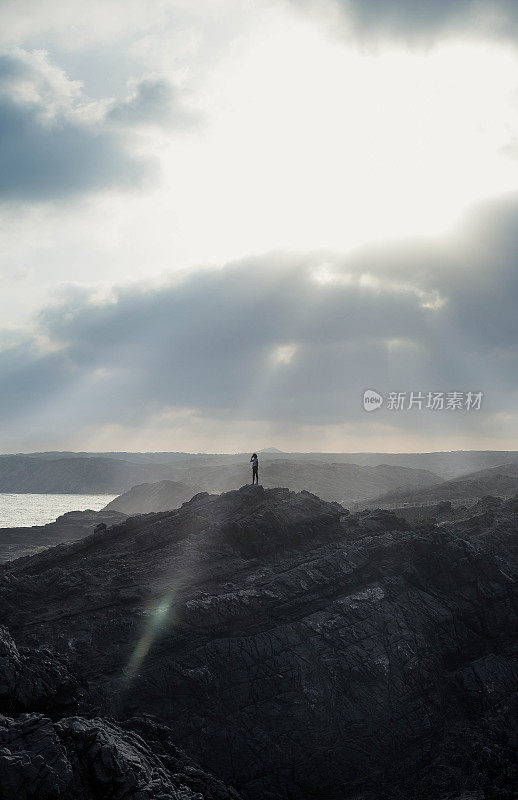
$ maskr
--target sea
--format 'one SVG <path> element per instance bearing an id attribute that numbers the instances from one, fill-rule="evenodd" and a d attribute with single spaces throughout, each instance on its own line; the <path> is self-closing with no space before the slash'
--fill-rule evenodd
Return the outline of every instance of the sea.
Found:
<path id="1" fill-rule="evenodd" d="M 84 510 L 90 509 L 96 511 L 100 510 L 108 503 L 118 495 L 109 494 L 52 494 L 0 493 L 0 528 L 15 527 L 27 527 L 37 525 L 42 525 L 55 521 L 57 517 L 69 511 Z"/>

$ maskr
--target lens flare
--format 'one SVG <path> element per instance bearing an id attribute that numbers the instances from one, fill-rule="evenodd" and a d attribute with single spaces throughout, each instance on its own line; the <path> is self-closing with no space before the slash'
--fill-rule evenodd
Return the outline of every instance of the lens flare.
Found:
<path id="1" fill-rule="evenodd" d="M 153 644 L 157 637 L 166 626 L 171 626 L 174 622 L 173 604 L 177 592 L 173 590 L 168 594 L 161 598 L 157 604 L 147 612 L 150 616 L 144 632 L 133 651 L 128 663 L 123 671 L 124 684 L 127 686 L 133 682 L 145 660 Z"/>

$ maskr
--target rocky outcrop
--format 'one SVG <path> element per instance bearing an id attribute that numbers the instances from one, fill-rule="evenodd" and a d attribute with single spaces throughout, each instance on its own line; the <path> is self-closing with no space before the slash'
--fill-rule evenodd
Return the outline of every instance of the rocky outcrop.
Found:
<path id="1" fill-rule="evenodd" d="M 184 483 L 175 481 L 162 481 L 155 483 L 148 483 L 135 486 L 106 505 L 104 510 L 121 512 L 127 515 L 133 515 L 145 513 L 166 511 L 176 509 L 189 500 L 196 494 L 200 492 L 200 487 L 188 485 Z"/>
<path id="2" fill-rule="evenodd" d="M 159 757 L 139 735 L 104 719 L 87 719 L 77 716 L 62 719 L 56 722 L 40 714 L 31 713 L 14 718 L 0 716 L 0 797 L 4 800 L 27 800 L 31 798 L 39 800 L 98 800 L 103 797 L 117 800 L 239 800 L 239 794 L 199 768 L 197 764 L 174 747 L 171 754 L 161 751 Z"/>
<path id="3" fill-rule="evenodd" d="M 169 776 L 181 758 L 171 750 L 171 743 L 191 754 L 225 786 L 231 783 L 247 800 L 379 798 L 458 798 L 482 791 L 485 798 L 512 798 L 517 774 L 511 754 L 516 746 L 517 628 L 518 500 L 486 505 L 471 518 L 449 524 L 412 524 L 383 509 L 350 515 L 343 507 L 305 492 L 249 487 L 219 496 L 199 495 L 175 511 L 140 516 L 72 544 L 3 565 L 0 574 L 0 613 L 20 644 L 55 648 L 88 687 L 80 715 L 90 723 L 68 723 L 66 735 L 53 724 L 61 744 L 88 736 L 89 725 L 109 714 L 115 726 L 148 741 Z M 153 716 L 135 724 L 144 712 Z"/>
<path id="4" fill-rule="evenodd" d="M 56 719 L 56 712 L 62 707 L 64 693 L 70 705 L 79 704 L 79 687 L 60 657 L 50 651 L 19 651 L 6 628 L 0 628 L 0 706 L 2 710 L 32 709 L 15 717 L 0 713 L 0 799 L 5 800 L 58 800 L 97 800 L 102 797 L 117 800 L 239 800 L 239 794 L 204 771 L 171 741 L 171 731 L 149 719 L 134 718 L 125 730 L 113 722 L 105 719 L 74 716 Z M 52 713 L 50 717 L 33 710 L 44 706 Z M 149 736 L 149 744 L 139 733 Z"/>
<path id="5" fill-rule="evenodd" d="M 464 505 L 455 505 L 450 501 L 442 501 L 434 504 L 416 505 L 406 504 L 402 506 L 390 506 L 390 511 L 397 516 L 404 519 L 413 525 L 425 522 L 441 524 L 464 519 L 470 515 L 475 503 L 471 503 Z"/>
<path id="6" fill-rule="evenodd" d="M 71 675 L 66 664 L 55 653 L 43 648 L 35 651 L 29 648 L 18 649 L 7 630 L 0 626 L 0 712 L 10 713 L 30 709 L 51 709 L 54 714 L 59 709 L 65 708 L 75 702 L 78 686 L 76 679 Z"/>
<path id="7" fill-rule="evenodd" d="M 69 512 L 58 517 L 54 522 L 39 526 L 7 528 L 0 528 L 0 562 L 11 560 L 34 553 L 57 544 L 73 542 L 92 533 L 97 525 L 110 526 L 121 522 L 125 519 L 126 515 L 117 511 L 107 510 L 98 511 L 87 510 Z"/>

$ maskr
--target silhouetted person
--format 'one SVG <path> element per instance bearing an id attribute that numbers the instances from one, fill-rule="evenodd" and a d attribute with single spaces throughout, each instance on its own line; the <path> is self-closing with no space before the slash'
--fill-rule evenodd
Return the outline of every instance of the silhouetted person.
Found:
<path id="1" fill-rule="evenodd" d="M 258 458 L 256 453 L 254 453 L 251 458 L 250 461 L 252 464 L 252 484 L 257 483 L 258 485 Z"/>

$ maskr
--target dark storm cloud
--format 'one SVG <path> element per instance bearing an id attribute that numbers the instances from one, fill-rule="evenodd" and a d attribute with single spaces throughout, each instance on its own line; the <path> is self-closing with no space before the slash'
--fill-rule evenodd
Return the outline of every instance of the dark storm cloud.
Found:
<path id="1" fill-rule="evenodd" d="M 322 256 L 282 256 L 274 254 L 246 260 L 219 271 L 199 272 L 180 282 L 157 289 L 123 288 L 108 302 L 100 303 L 86 290 L 76 290 L 40 314 L 40 333 L 55 351 L 38 357 L 35 343 L 25 342 L 1 355 L 0 377 L 5 388 L 0 403 L 3 419 L 28 418 L 53 397 L 67 419 L 78 427 L 87 422 L 145 425 L 147 417 L 173 407 L 189 408 L 211 418 L 237 419 L 254 417 L 279 422 L 321 424 L 366 421 L 359 402 L 362 389 L 399 390 L 485 391 L 490 412 L 513 412 L 512 394 L 518 390 L 518 320 L 515 313 L 518 290 L 517 256 L 518 202 L 484 209 L 472 218 L 449 248 L 425 243 L 382 251 L 366 250 L 344 261 L 328 257 L 326 269 L 336 279 L 315 281 L 315 272 L 322 275 Z M 432 431 L 445 425 L 442 415 L 401 415 L 382 410 L 375 421 Z M 465 413 L 454 422 L 476 434 L 480 419 Z"/>
<path id="2" fill-rule="evenodd" d="M 359 288 L 317 286 L 311 274 L 313 259 L 294 259 L 283 262 L 273 255 L 262 259 L 252 259 L 220 272 L 203 273 L 179 285 L 147 293 L 123 292 L 115 303 L 104 306 L 68 304 L 47 311 L 43 321 L 51 339 L 65 343 L 72 362 L 110 370 L 127 369 L 126 376 L 134 385 L 132 397 L 140 406 L 151 400 L 163 406 L 170 404 L 200 408 L 206 413 L 227 414 L 246 407 L 252 386 L 272 414 L 289 408 L 294 392 L 299 396 L 297 413 L 309 419 L 334 417 L 334 407 L 343 412 L 343 394 L 351 380 L 351 364 L 356 374 L 367 351 L 376 361 L 376 341 L 380 334 L 394 338 L 417 334 L 422 327 L 421 313 L 411 293 L 397 291 L 367 292 Z M 293 365 L 275 364 L 275 350 L 293 343 L 300 349 Z"/>
<path id="3" fill-rule="evenodd" d="M 73 82 L 51 64 L 45 54 L 17 51 L 13 54 L 0 56 L 0 201 L 12 200 L 33 201 L 57 200 L 73 195 L 101 189 L 138 187 L 153 170 L 152 164 L 131 154 L 131 126 L 153 122 L 169 122 L 173 119 L 188 120 L 187 111 L 181 117 L 179 101 L 172 87 L 162 80 L 143 80 L 126 101 L 116 102 L 107 114 L 94 113 L 80 93 L 79 84 Z"/>
<path id="4" fill-rule="evenodd" d="M 441 34 L 458 31 L 466 33 L 474 32 L 505 37 L 518 35 L 518 6 L 515 0 L 336 0 L 337 4 L 358 33 L 367 37 L 389 35 L 401 38 L 415 38 L 429 40 Z"/>
<path id="5" fill-rule="evenodd" d="M 108 131 L 94 130 L 88 127 L 61 120 L 49 127 L 41 121 L 34 109 L 21 107 L 3 97 L 0 101 L 0 200 L 12 199 L 33 201 L 63 198 L 72 194 L 113 187 L 128 188 L 140 184 L 150 166 L 132 157 L 118 137 Z"/>

